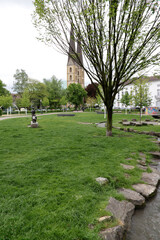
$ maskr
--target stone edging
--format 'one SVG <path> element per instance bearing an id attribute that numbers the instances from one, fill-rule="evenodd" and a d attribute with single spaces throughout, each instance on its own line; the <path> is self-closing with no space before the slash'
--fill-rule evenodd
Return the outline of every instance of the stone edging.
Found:
<path id="1" fill-rule="evenodd" d="M 144 134 L 153 136 L 160 137 L 160 132 L 147 131 L 143 131 L 135 130 L 131 128 L 116 127 L 114 125 L 112 128 L 120 130 L 127 132 L 137 133 L 140 134 Z"/>
<path id="2" fill-rule="evenodd" d="M 134 213 L 135 208 L 137 208 L 145 206 L 145 200 L 153 196 L 156 192 L 160 179 L 160 173 L 157 169 L 150 167 L 152 171 L 152 173 L 143 172 L 142 175 L 141 180 L 146 183 L 137 184 L 131 185 L 134 190 L 122 188 L 117 191 L 122 194 L 125 198 L 127 200 L 121 201 L 119 201 L 112 197 L 109 200 L 109 202 L 106 208 L 106 211 L 110 211 L 114 218 L 118 220 L 119 225 L 114 227 L 103 230 L 100 232 L 100 236 L 101 236 L 103 240 L 121 240 L 125 238 L 126 233 L 130 226 L 132 216 Z M 95 180 L 101 184 L 107 184 L 107 179 L 100 177 Z M 159 158 L 160 153 L 155 152 L 153 152 L 149 154 L 151 154 L 158 157 L 157 161 Z M 131 165 L 127 165 L 121 164 L 121 165 L 125 170 L 127 166 L 127 168 L 130 169 Z M 104 221 L 107 216 L 99 218 L 99 221 Z M 140 154 L 141 158 L 145 159 L 145 154 L 141 153 Z"/>
<path id="3" fill-rule="evenodd" d="M 125 196 L 126 200 L 122 201 L 119 201 L 114 198 L 111 197 L 108 204 L 106 208 L 106 210 L 111 212 L 114 217 L 118 220 L 119 224 L 119 225 L 112 228 L 109 228 L 100 232 L 100 236 L 101 236 L 103 240 L 122 240 L 125 236 L 126 233 L 129 228 L 131 223 L 131 219 L 134 212 L 136 206 L 144 206 L 145 202 L 145 198 L 147 199 L 155 194 L 158 184 L 160 180 L 160 172 L 159 174 L 155 173 L 143 173 L 142 178 L 142 180 L 145 180 L 149 183 L 145 184 L 138 184 L 131 186 L 136 190 L 124 189 L 120 189 L 119 192 L 123 194 Z"/>

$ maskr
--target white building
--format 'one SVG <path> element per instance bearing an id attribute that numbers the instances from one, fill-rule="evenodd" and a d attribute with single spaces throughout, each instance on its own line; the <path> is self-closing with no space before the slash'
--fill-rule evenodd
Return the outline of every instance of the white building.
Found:
<path id="1" fill-rule="evenodd" d="M 156 77 L 158 76 L 154 76 L 152 77 L 148 77 L 149 89 L 150 95 L 152 100 L 151 107 L 159 107 L 160 109 L 160 76 Z M 127 90 L 129 94 L 130 94 L 133 89 L 133 84 L 132 84 L 125 86 L 123 90 L 118 93 L 117 93 L 114 105 L 114 107 L 118 108 L 122 108 L 125 106 L 121 103 L 121 99 L 123 95 Z"/>

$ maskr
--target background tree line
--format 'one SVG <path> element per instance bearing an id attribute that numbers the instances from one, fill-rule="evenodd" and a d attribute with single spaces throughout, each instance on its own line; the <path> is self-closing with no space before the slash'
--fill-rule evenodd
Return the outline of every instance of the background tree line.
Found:
<path id="1" fill-rule="evenodd" d="M 47 108 L 54 109 L 63 109 L 63 110 L 67 107 L 74 106 L 76 110 L 81 108 L 84 109 L 85 107 L 90 109 L 90 112 L 96 106 L 103 107 L 103 102 L 99 92 L 103 93 L 102 87 L 96 83 L 92 83 L 87 86 L 84 91 L 80 84 L 73 84 L 69 85 L 67 89 L 63 89 L 62 81 L 53 76 L 49 79 L 43 79 L 43 82 L 39 82 L 38 80 L 30 79 L 24 69 L 19 70 L 17 69 L 14 75 L 15 80 L 13 86 L 13 91 L 16 92 L 15 106 L 19 109 L 21 108 L 30 109 L 33 107 L 41 110 L 45 108 L 47 112 Z M 145 77 L 135 81 L 133 90 L 130 94 L 127 92 L 122 96 L 121 101 L 127 109 L 127 106 L 139 106 L 141 113 L 141 109 L 150 105 L 151 103 L 151 99 L 149 93 L 149 86 Z M 0 80 L 0 106 L 6 109 L 12 105 L 13 99 L 10 92 L 6 89 L 6 85 Z M 97 87 L 99 90 L 98 92 Z"/>

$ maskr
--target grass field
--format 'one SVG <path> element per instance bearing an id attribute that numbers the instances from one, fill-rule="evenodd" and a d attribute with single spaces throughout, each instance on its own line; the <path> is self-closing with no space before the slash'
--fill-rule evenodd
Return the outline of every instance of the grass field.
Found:
<path id="1" fill-rule="evenodd" d="M 105 137 L 105 129 L 96 127 L 96 124 L 79 124 L 82 122 L 94 123 L 104 121 L 103 115 L 92 113 L 76 113 L 76 117 L 59 117 L 55 115 L 43 116 L 38 116 L 39 128 L 35 129 L 26 127 L 30 122 L 30 118 L 23 118 L 0 121 L 0 230 L 0 240 L 96 240 L 100 239 L 98 233 L 103 226 L 97 223 L 97 219 L 105 214 L 105 208 L 110 195 L 120 199 L 123 197 L 117 194 L 116 189 L 120 187 L 131 187 L 132 184 L 140 181 L 141 170 L 137 168 L 129 171 L 122 168 L 119 163 L 127 163 L 136 166 L 136 161 L 139 157 L 139 152 L 145 153 L 148 161 L 150 161 L 149 151 L 157 150 L 157 146 L 151 142 L 152 138 L 150 136 L 127 133 L 113 129 L 113 137 Z M 108 177 L 109 183 L 104 186 L 100 186 L 94 179 L 100 177 Z M 123 118 L 135 118 L 135 116 L 114 114 L 114 123 L 116 124 Z M 89 224 L 94 224 L 94 230 L 88 227 Z M 116 222 L 109 222 L 108 227 L 114 225 Z M 126 173 L 130 173 L 130 178 L 125 178 Z M 127 160 L 127 158 L 132 158 L 132 160 Z"/>

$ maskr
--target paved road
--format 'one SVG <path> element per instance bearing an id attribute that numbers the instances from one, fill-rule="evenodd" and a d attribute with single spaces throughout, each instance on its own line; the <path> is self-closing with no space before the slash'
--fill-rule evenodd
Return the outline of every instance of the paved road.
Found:
<path id="1" fill-rule="evenodd" d="M 9 119 L 17 118 L 30 117 L 31 119 L 31 114 L 27 114 L 29 115 L 7 115 L 9 116 L 6 115 L 0 116 L 0 120 L 4 120 Z M 48 115 L 57 114 L 63 113 L 66 114 L 64 113 L 68 114 L 78 112 L 80 111 L 74 111 L 72 112 L 56 112 L 50 113 L 36 114 L 37 117 L 40 116 Z"/>
<path id="2" fill-rule="evenodd" d="M 0 117 L 0 120 L 4 120 L 8 119 L 19 118 L 27 117 L 31 117 L 31 114 L 27 114 L 29 115 L 13 115 L 15 116 L 11 115 L 7 115 L 9 116 L 4 115 Z M 41 114 L 37 114 L 37 116 L 50 115 L 54 114 L 58 114 L 60 112 L 55 112 L 53 113 L 49 113 Z"/>

